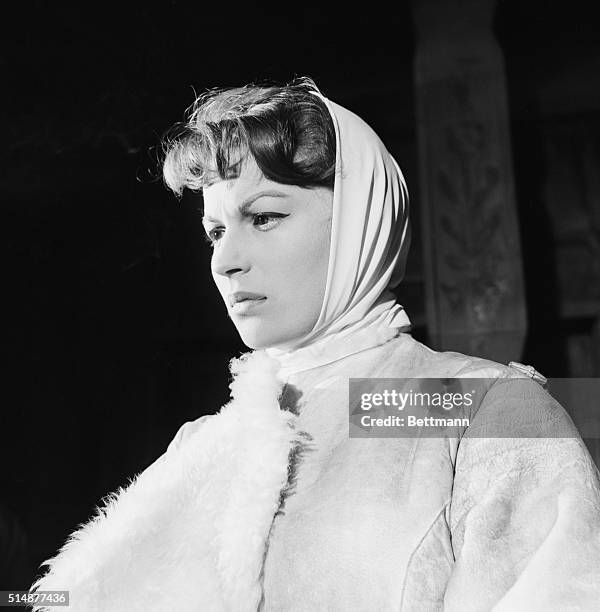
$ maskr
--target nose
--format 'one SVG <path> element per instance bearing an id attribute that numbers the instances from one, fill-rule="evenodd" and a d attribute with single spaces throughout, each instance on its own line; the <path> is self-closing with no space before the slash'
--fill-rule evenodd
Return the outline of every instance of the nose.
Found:
<path id="1" fill-rule="evenodd" d="M 250 268 L 250 263 L 247 250 L 244 246 L 243 239 L 239 234 L 229 229 L 219 240 L 217 245 L 215 245 L 211 261 L 211 268 L 214 276 L 216 275 L 229 278 L 237 274 L 241 274 L 247 272 Z"/>

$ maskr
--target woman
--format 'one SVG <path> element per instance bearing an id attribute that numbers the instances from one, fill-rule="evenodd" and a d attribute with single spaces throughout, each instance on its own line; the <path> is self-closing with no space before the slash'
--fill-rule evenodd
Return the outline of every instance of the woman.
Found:
<path id="1" fill-rule="evenodd" d="M 232 361 L 232 399 L 219 413 L 182 426 L 166 453 L 124 490 L 113 496 L 95 518 L 70 538 L 36 588 L 70 590 L 71 611 L 179 610 L 596 610 L 600 601 L 600 489 L 598 472 L 566 413 L 539 385 L 515 369 L 474 357 L 432 351 L 410 338 L 408 318 L 391 291 L 402 279 L 409 242 L 407 191 L 400 170 L 375 133 L 357 116 L 323 97 L 310 80 L 283 87 L 251 87 L 210 93 L 198 101 L 183 132 L 168 143 L 164 168 L 165 182 L 179 195 L 185 188 L 203 191 L 205 231 L 213 246 L 211 272 L 235 327 L 252 352 Z M 480 380 L 477 397 L 468 412 L 470 424 L 449 435 L 428 436 L 421 426 L 408 435 L 377 436 L 354 415 L 349 379 Z"/>

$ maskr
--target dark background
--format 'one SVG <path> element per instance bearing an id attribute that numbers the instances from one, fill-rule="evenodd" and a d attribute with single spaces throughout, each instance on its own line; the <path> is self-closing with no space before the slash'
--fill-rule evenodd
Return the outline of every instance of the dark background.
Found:
<path id="1" fill-rule="evenodd" d="M 7 365 L 0 429 L 2 439 L 0 513 L 0 589 L 27 589 L 43 559 L 53 554 L 77 524 L 86 520 L 99 500 L 159 456 L 182 423 L 218 409 L 228 397 L 227 360 L 245 350 L 209 278 L 209 249 L 201 238 L 197 196 L 178 202 L 163 187 L 155 165 L 162 135 L 205 88 L 268 80 L 286 82 L 299 75 L 311 75 L 325 94 L 363 117 L 380 135 L 404 170 L 412 197 L 416 237 L 401 298 L 415 324 L 415 337 L 427 342 L 418 220 L 419 205 L 413 71 L 415 39 L 409 2 L 357 10 L 282 4 L 275 10 L 184 1 L 78 5 L 37 1 L 17 9 L 4 23 L 3 48 L 2 177 L 5 328 Z M 596 323 L 600 302 L 598 264 L 600 189 L 589 181 L 597 173 L 600 115 L 600 43 L 593 2 L 499 1 L 493 28 L 504 53 L 510 101 L 512 141 L 527 287 L 529 334 L 522 360 L 550 376 L 598 376 Z M 562 153 L 559 178 L 548 164 L 548 142 Z M 557 184 L 565 189 L 564 207 L 552 208 L 547 195 Z"/>

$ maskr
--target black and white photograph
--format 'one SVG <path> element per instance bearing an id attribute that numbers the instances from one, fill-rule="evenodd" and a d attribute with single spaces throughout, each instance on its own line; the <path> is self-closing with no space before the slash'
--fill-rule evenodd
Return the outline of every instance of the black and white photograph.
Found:
<path id="1" fill-rule="evenodd" d="M 3 25 L 3 157 L 0 193 L 4 208 L 6 358 L 0 429 L 0 609 L 53 612 L 598 612 L 600 603 L 600 18 L 591 0 L 556 3 L 539 0 L 405 0 L 392 5 L 232 4 L 170 0 L 95 4 L 34 0 L 7 8 Z"/>

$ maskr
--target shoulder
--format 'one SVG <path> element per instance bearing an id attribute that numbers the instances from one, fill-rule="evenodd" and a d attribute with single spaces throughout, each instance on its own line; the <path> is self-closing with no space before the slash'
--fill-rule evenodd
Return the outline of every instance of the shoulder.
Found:
<path id="1" fill-rule="evenodd" d="M 474 415 L 467 433 L 468 437 L 509 437 L 536 438 L 540 437 L 557 438 L 579 438 L 579 434 L 570 416 L 559 402 L 535 380 L 525 377 L 508 377 L 494 380 L 487 390 Z"/>
<path id="2" fill-rule="evenodd" d="M 193 421 L 188 421 L 181 426 L 169 444 L 165 452 L 161 455 L 142 472 L 141 476 L 147 478 L 155 474 L 156 470 L 160 470 L 170 460 L 177 456 L 178 452 L 195 433 L 201 430 L 204 425 L 215 415 L 205 415 Z"/>
<path id="3" fill-rule="evenodd" d="M 402 333 L 396 338 L 389 342 L 388 350 L 383 357 L 389 365 L 386 369 L 392 371 L 391 375 L 400 377 L 409 376 L 433 378 L 437 377 L 478 378 L 530 378 L 527 374 L 515 368 L 484 358 L 468 355 L 453 351 L 436 351 L 416 340 L 408 334 Z"/>
<path id="4" fill-rule="evenodd" d="M 195 420 L 184 423 L 179 429 L 167 448 L 167 453 L 172 452 L 182 447 L 187 441 L 193 435 L 205 424 L 216 415 L 205 415 Z"/>
<path id="5" fill-rule="evenodd" d="M 463 384 L 472 384 L 477 391 L 471 414 L 471 424 L 468 429 L 468 436 L 504 437 L 580 437 L 567 411 L 542 386 L 547 380 L 532 367 L 513 362 L 507 365 L 483 358 L 452 351 L 434 351 L 405 333 L 390 342 L 390 353 L 386 355 L 389 365 L 385 366 L 386 376 L 402 378 L 453 378 L 466 379 Z"/>

